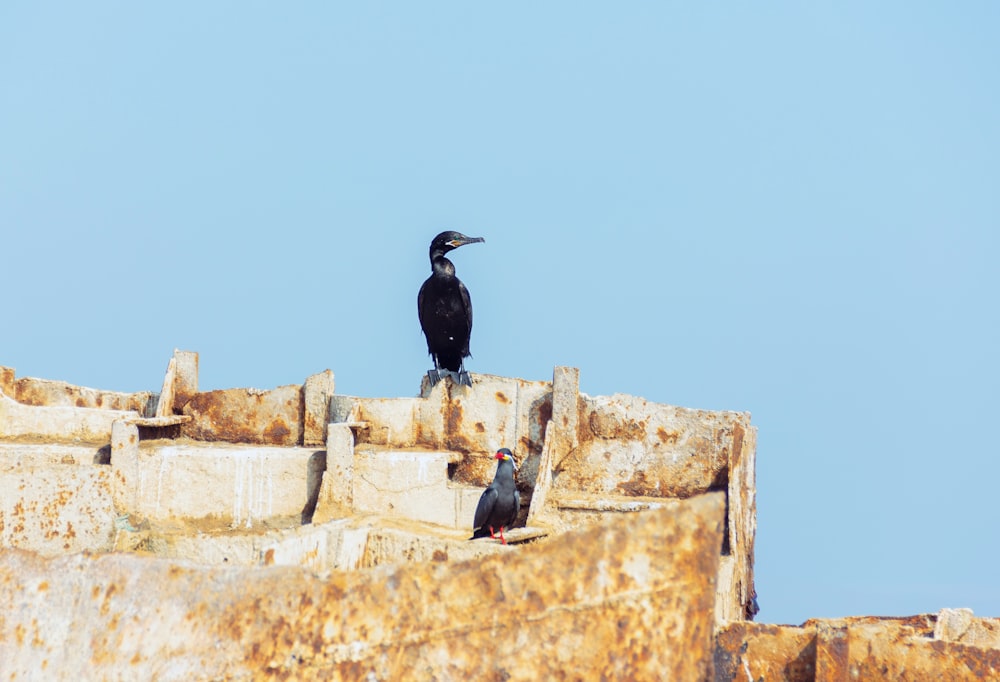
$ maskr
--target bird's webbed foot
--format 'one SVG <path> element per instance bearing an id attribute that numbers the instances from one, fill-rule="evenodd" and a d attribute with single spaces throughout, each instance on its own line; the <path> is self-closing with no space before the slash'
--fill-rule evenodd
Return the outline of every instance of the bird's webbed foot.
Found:
<path id="1" fill-rule="evenodd" d="M 457 384 L 472 387 L 471 375 L 463 369 L 457 372 L 445 369 L 434 369 L 428 370 L 427 375 L 432 387 L 446 377 L 451 377 Z"/>

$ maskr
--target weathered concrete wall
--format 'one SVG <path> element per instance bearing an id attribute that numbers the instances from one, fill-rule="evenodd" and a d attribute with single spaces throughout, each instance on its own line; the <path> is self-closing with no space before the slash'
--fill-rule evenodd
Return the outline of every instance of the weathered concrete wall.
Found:
<path id="1" fill-rule="evenodd" d="M 290 385 L 268 390 L 237 388 L 198 393 L 184 405 L 182 413 L 193 420 L 182 426 L 182 435 L 196 440 L 292 446 L 302 443 L 304 432 L 304 404 L 303 389 L 301 385 Z"/>
<path id="2" fill-rule="evenodd" d="M 420 448 L 457 452 L 469 456 L 454 460 L 453 479 L 475 485 L 486 485 L 492 478 L 496 466 L 491 454 L 501 447 L 508 447 L 515 451 L 523 469 L 526 459 L 540 455 L 545 425 L 551 415 L 551 383 L 479 374 L 473 374 L 473 387 L 459 386 L 447 379 L 430 388 L 425 378 L 420 398 L 366 398 L 339 395 L 332 398 L 331 415 L 334 422 L 364 424 L 356 430 L 358 444 L 389 445 L 397 449 Z"/>
<path id="3" fill-rule="evenodd" d="M 132 393 L 108 391 L 73 385 L 66 382 L 29 377 L 15 378 L 15 369 L 7 367 L 0 367 L 0 391 L 19 403 L 30 406 L 71 407 L 131 411 L 144 416 L 151 416 L 156 404 L 157 394 L 148 391 Z"/>
<path id="4" fill-rule="evenodd" d="M 945 609 L 939 616 L 925 615 L 902 618 L 863 617 L 810 621 L 799 627 L 736 622 L 720 627 L 716 637 L 715 680 L 758 679 L 794 682 L 865 680 L 1000 680 L 1000 619 L 975 619 L 968 609 Z"/>
<path id="5" fill-rule="evenodd" d="M 60 406 L 31 406 L 20 403 L 5 395 L 0 394 L 0 438 L 30 438 L 52 441 L 77 441 L 103 443 L 109 443 L 112 423 L 116 420 L 139 416 L 136 412 L 131 412 L 99 408 Z"/>
<path id="6" fill-rule="evenodd" d="M 110 467 L 88 463 L 78 463 L 74 458 L 84 459 L 93 449 L 20 445 L 11 449 L 0 443 L 0 547 L 15 548 L 35 551 L 47 556 L 84 551 L 109 551 L 113 545 L 117 512 L 113 503 Z"/>
<path id="7" fill-rule="evenodd" d="M 289 385 L 267 390 L 241 388 L 196 392 L 197 378 L 191 378 L 189 369 L 188 375 L 168 372 L 164 385 L 163 395 L 174 403 L 173 413 L 191 418 L 180 427 L 180 435 L 196 440 L 286 446 L 322 446 L 330 416 L 330 403 L 334 388 L 334 376 L 330 370 L 308 377 L 302 385 Z M 187 363 L 197 368 L 197 358 Z M 169 411 L 159 410 L 165 416 Z"/>
<path id="8" fill-rule="evenodd" d="M 17 551 L 0 554 L 0 654 L 7 677 L 27 678 L 40 672 L 51 677 L 157 679 L 161 680 L 294 678 L 359 679 L 570 679 L 701 680 L 711 676 L 714 585 L 724 520 L 724 500 L 720 494 L 690 500 L 676 510 L 659 510 L 604 522 L 591 530 L 587 543 L 560 536 L 516 552 L 464 562 L 430 562 L 332 574 L 321 579 L 299 568 L 242 569 L 208 568 L 128 556 L 74 556 L 46 561 Z"/>
<path id="9" fill-rule="evenodd" d="M 750 428 L 750 417 L 745 413 L 704 411 L 653 403 L 637 397 L 622 395 L 590 397 L 582 393 L 578 431 L 579 446 L 556 464 L 554 488 L 560 490 L 639 496 L 686 497 L 711 490 L 726 489 L 731 452 L 737 427 L 744 433 Z"/>
<path id="10" fill-rule="evenodd" d="M 113 503 L 110 467 L 101 464 L 110 458 L 109 448 L 93 444 L 83 444 L 0 441 L 0 547 L 10 547 L 34 551 L 50 556 L 79 551 L 110 551 L 114 540 L 116 511 Z"/>

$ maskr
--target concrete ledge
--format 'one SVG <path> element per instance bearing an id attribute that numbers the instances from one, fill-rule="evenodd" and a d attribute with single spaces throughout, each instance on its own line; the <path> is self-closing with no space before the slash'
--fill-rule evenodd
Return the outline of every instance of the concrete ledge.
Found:
<path id="1" fill-rule="evenodd" d="M 30 466 L 57 465 L 75 464 L 80 465 L 107 464 L 110 460 L 110 448 L 106 445 L 62 443 L 45 443 L 10 441 L 0 441 L 0 471 Z"/>

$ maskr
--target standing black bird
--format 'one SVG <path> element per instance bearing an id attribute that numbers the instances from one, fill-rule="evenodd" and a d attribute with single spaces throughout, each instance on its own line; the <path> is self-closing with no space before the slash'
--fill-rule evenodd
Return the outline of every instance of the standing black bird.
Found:
<path id="1" fill-rule="evenodd" d="M 453 231 L 445 231 L 436 236 L 430 246 L 430 256 L 432 275 L 422 284 L 418 296 L 418 315 L 422 329 L 427 341 L 428 351 L 434 360 L 435 368 L 427 373 L 432 385 L 449 373 L 457 374 L 458 383 L 471 386 L 471 380 L 464 368 L 463 358 L 470 356 L 469 343 L 472 325 L 472 306 L 468 291 L 462 282 L 456 277 L 453 263 L 445 257 L 446 253 L 465 244 L 485 242 L 484 238 L 467 236 Z"/>
<path id="2" fill-rule="evenodd" d="M 479 501 L 475 514 L 473 526 L 474 533 L 471 539 L 489 536 L 495 539 L 495 531 L 499 531 L 501 542 L 507 544 L 503 534 L 503 528 L 509 528 L 516 521 L 520 508 L 520 497 L 514 481 L 514 474 L 516 467 L 511 451 L 507 448 L 501 448 L 494 457 L 499 460 L 496 473 L 492 482 L 484 491 Z"/>

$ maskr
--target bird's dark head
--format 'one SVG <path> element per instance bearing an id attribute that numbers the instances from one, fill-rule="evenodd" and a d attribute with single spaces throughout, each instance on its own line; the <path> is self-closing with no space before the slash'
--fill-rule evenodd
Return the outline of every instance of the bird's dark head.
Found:
<path id="1" fill-rule="evenodd" d="M 510 449 L 506 448 L 501 448 L 495 453 L 495 458 L 500 461 L 510 461 L 513 465 L 515 469 L 517 469 L 517 465 L 515 460 L 513 454 Z"/>
<path id="2" fill-rule="evenodd" d="M 432 259 L 435 254 L 444 254 L 454 249 L 467 244 L 481 242 L 485 242 L 485 239 L 481 237 L 469 237 L 458 232 L 454 231 L 446 231 L 437 235 L 432 242 L 430 248 Z"/>

